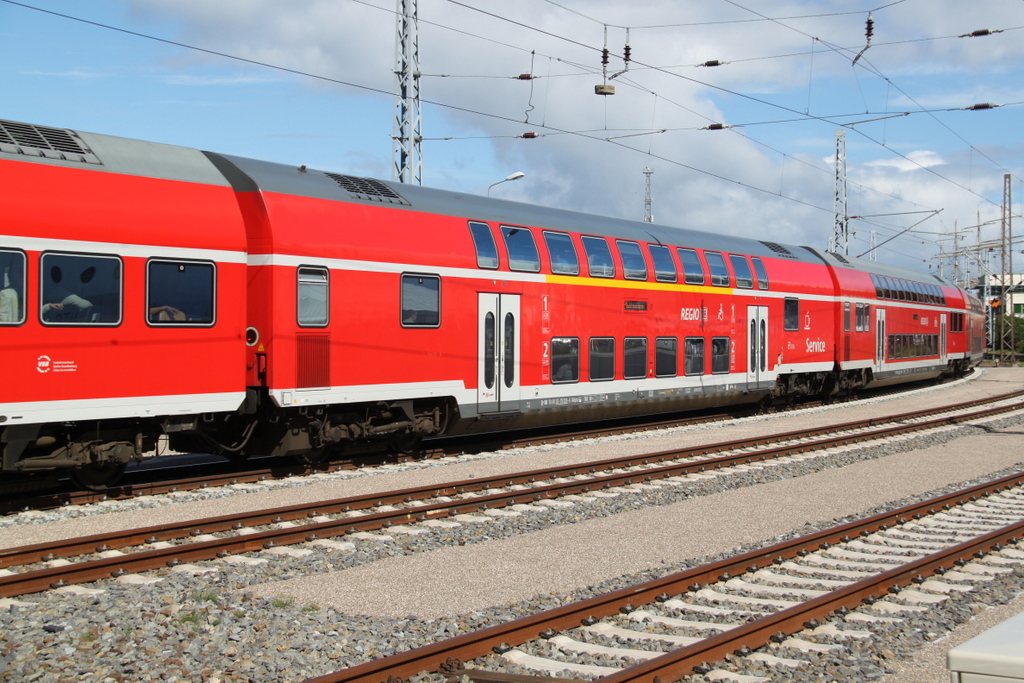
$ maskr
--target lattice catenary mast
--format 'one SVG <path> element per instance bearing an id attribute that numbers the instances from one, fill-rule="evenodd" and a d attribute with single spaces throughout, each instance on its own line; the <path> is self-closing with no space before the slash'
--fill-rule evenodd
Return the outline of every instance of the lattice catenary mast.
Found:
<path id="1" fill-rule="evenodd" d="M 845 255 L 849 255 L 849 241 L 846 166 L 845 130 L 836 130 L 835 135 L 835 185 L 834 208 L 834 229 L 829 242 L 828 251 Z"/>
<path id="2" fill-rule="evenodd" d="M 654 170 L 649 167 L 645 167 L 643 171 L 646 177 L 646 185 L 643 222 L 653 223 L 652 202 L 652 195 L 651 176 Z"/>
<path id="3" fill-rule="evenodd" d="M 393 156 L 392 179 L 404 183 L 422 184 L 422 130 L 420 100 L 420 76 L 418 52 L 418 37 L 417 0 L 397 0 L 396 73 L 396 96 L 393 132 Z"/>

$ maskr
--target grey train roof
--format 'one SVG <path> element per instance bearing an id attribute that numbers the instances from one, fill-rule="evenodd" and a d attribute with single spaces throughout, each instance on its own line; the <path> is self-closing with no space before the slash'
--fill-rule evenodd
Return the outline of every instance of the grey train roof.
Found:
<path id="1" fill-rule="evenodd" d="M 21 161 L 215 185 L 231 184 L 238 191 L 264 191 L 371 205 L 387 205 L 394 208 L 472 219 L 642 241 L 830 265 L 912 280 L 948 283 L 938 277 L 903 268 L 842 256 L 816 249 L 584 213 L 419 186 L 331 173 L 242 157 L 200 151 L 191 148 L 78 131 L 0 120 L 0 154 L 17 156 Z"/>

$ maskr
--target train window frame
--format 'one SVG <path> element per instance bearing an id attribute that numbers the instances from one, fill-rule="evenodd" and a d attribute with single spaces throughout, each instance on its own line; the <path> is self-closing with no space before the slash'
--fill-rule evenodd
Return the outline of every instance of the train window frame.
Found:
<path id="1" fill-rule="evenodd" d="M 885 299 L 889 300 L 893 300 L 895 298 L 894 291 L 894 283 L 893 279 L 887 276 L 880 276 L 882 277 L 885 295 Z"/>
<path id="2" fill-rule="evenodd" d="M 540 272 L 540 256 L 533 233 L 529 228 L 523 226 L 501 225 L 500 229 L 505 245 L 508 258 L 509 269 L 518 272 Z"/>
<path id="3" fill-rule="evenodd" d="M 704 266 L 696 250 L 692 248 L 677 247 L 676 251 L 683 269 L 685 284 L 701 286 L 705 285 L 707 277 Z M 695 266 L 698 272 L 692 272 L 688 266 Z"/>
<path id="4" fill-rule="evenodd" d="M 154 257 L 147 260 L 146 267 L 145 302 L 144 319 L 149 327 L 214 327 L 217 319 L 217 269 L 215 261 Z M 190 266 L 197 266 L 209 270 L 209 299 L 201 304 L 200 307 L 208 306 L 210 312 L 209 319 L 189 319 L 189 310 L 194 311 L 198 308 L 173 295 L 169 302 L 177 305 L 171 306 L 163 294 L 158 295 L 154 291 L 154 280 L 158 279 L 153 272 L 153 266 L 175 266 L 179 272 Z M 168 287 L 171 291 L 180 292 L 179 287 Z M 177 314 L 183 316 L 178 319 Z"/>
<path id="5" fill-rule="evenodd" d="M 400 276 L 400 323 L 402 328 L 417 329 L 435 329 L 441 327 L 441 308 L 442 296 L 441 277 L 437 274 L 413 272 L 403 272 Z M 433 308 L 415 309 L 406 306 L 407 291 L 406 286 L 407 279 L 416 278 L 420 280 L 420 285 L 425 280 L 432 280 L 437 282 L 436 295 L 436 303 Z M 428 318 L 422 322 L 418 321 L 420 311 L 436 312 L 436 322 Z"/>
<path id="6" fill-rule="evenodd" d="M 628 380 L 633 380 L 644 379 L 647 377 L 648 361 L 648 339 L 645 337 L 624 337 L 623 342 L 623 379 Z M 642 355 L 636 350 L 631 350 L 631 345 L 638 349 L 642 349 Z"/>
<path id="7" fill-rule="evenodd" d="M 709 251 L 705 250 L 704 255 L 711 278 L 711 285 L 717 287 L 731 287 L 731 278 L 726 261 L 722 253 L 715 251 Z"/>
<path id="8" fill-rule="evenodd" d="M 644 281 L 648 280 L 649 274 L 648 265 L 638 242 L 627 240 L 616 240 L 616 245 L 622 265 L 623 273 L 623 277 L 629 280 Z M 638 262 L 643 265 L 642 270 L 638 267 Z"/>
<path id="9" fill-rule="evenodd" d="M 648 244 L 648 250 L 655 273 L 655 279 L 658 282 L 675 283 L 678 281 L 678 272 L 670 249 L 663 245 Z"/>
<path id="10" fill-rule="evenodd" d="M 597 236 L 583 235 L 581 239 L 588 266 L 587 271 L 589 277 L 598 278 L 616 278 L 616 269 L 609 244 L 605 238 Z M 607 256 L 607 263 L 595 263 L 594 258 Z"/>
<path id="11" fill-rule="evenodd" d="M 580 265 L 577 251 L 571 237 L 568 233 L 551 231 L 543 231 L 542 234 L 548 254 L 552 274 L 578 276 L 580 272 Z M 572 258 L 571 262 L 565 260 L 561 257 L 566 256 L 571 252 Z M 557 247 L 553 249 L 553 241 Z M 564 249 L 567 242 L 568 250 Z"/>
<path id="12" fill-rule="evenodd" d="M 611 381 L 615 379 L 616 358 L 615 337 L 591 337 L 588 343 L 588 373 L 589 381 L 594 382 Z M 611 353 L 610 357 L 607 361 L 603 359 L 599 362 L 594 361 L 599 355 L 608 352 L 595 349 L 595 342 L 602 343 L 608 343 L 611 347 Z M 599 375 L 595 375 L 595 368 L 599 368 L 603 371 Z"/>
<path id="13" fill-rule="evenodd" d="M 579 382 L 579 337 L 551 337 L 551 384 L 570 384 Z M 558 377 L 562 367 L 556 370 L 556 358 L 565 358 L 569 360 L 559 365 L 568 369 L 571 376 Z M 556 355 L 556 345 L 568 344 L 567 352 Z"/>
<path id="14" fill-rule="evenodd" d="M 490 225 L 481 221 L 468 221 L 468 225 L 474 245 L 477 266 L 482 269 L 494 270 L 499 268 L 500 260 L 494 236 Z"/>
<path id="15" fill-rule="evenodd" d="M 684 337 L 684 376 L 701 376 L 706 374 L 706 341 L 704 337 Z M 694 367 L 698 362 L 699 358 L 699 368 Z M 690 353 L 699 349 L 699 353 Z"/>
<path id="16" fill-rule="evenodd" d="M 11 327 L 23 325 L 27 319 L 27 276 L 28 258 L 24 251 L 18 249 L 0 248 L 0 326 Z M 13 281 L 19 277 L 17 267 L 20 267 L 20 279 Z M 20 256 L 20 264 L 14 261 Z"/>
<path id="17" fill-rule="evenodd" d="M 870 273 L 870 275 L 875 291 L 876 298 L 884 298 L 884 291 L 880 277 L 874 273 Z"/>
<path id="18" fill-rule="evenodd" d="M 328 268 L 315 265 L 301 265 L 296 268 L 296 323 L 301 328 L 323 328 L 328 326 L 330 322 L 330 273 Z M 325 290 L 322 309 L 323 315 L 322 321 L 318 318 L 311 320 L 305 318 L 303 311 L 303 291 L 311 292 L 321 287 Z"/>
<path id="19" fill-rule="evenodd" d="M 711 338 L 711 362 L 712 374 L 726 374 L 730 372 L 731 366 L 731 337 L 716 336 Z M 724 344 L 724 352 L 720 349 Z M 724 368 L 722 362 L 724 358 Z"/>
<path id="20" fill-rule="evenodd" d="M 754 289 L 754 276 L 749 262 L 746 256 L 738 254 L 730 254 L 728 259 L 732 266 L 732 270 L 734 275 L 735 287 L 745 289 Z"/>
<path id="21" fill-rule="evenodd" d="M 678 338 L 673 336 L 671 337 L 656 337 L 655 342 L 655 377 L 676 377 L 678 374 Z M 668 369 L 666 363 L 671 363 L 671 370 Z"/>
<path id="22" fill-rule="evenodd" d="M 49 327 L 119 327 L 124 321 L 124 264 L 122 258 L 117 254 L 56 251 L 44 251 L 39 258 L 40 269 L 39 286 L 39 319 L 42 325 Z M 107 260 L 116 262 L 116 276 L 117 286 L 116 297 L 117 311 L 116 320 L 95 320 L 99 313 L 91 313 L 93 320 L 72 320 L 46 319 L 47 314 L 52 310 L 56 310 L 52 303 L 46 302 L 47 298 L 57 298 L 52 290 L 48 292 L 48 280 L 45 274 L 49 272 L 52 280 L 53 269 L 57 268 L 61 280 L 62 276 L 59 264 L 54 264 L 47 268 L 45 262 L 48 257 L 79 259 Z M 96 304 L 77 293 L 72 293 L 55 302 L 64 305 L 76 305 L 72 297 L 90 304 L 88 307 L 78 307 L 79 313 L 86 308 L 94 308 Z M 91 283 L 92 276 L 86 278 L 85 274 L 92 268 L 95 274 L 95 266 L 91 265 L 81 272 L 79 278 L 82 283 Z M 94 299 L 98 296 L 108 296 L 108 294 L 92 295 Z M 54 285 L 59 285 L 60 279 L 54 281 Z M 58 315 L 68 316 L 63 313 Z"/>
<path id="23" fill-rule="evenodd" d="M 760 290 L 769 290 L 769 280 L 766 268 L 761 258 L 759 257 L 751 257 L 751 259 L 757 279 L 757 288 Z"/>
<path id="24" fill-rule="evenodd" d="M 784 297 L 784 331 L 798 331 L 800 328 L 799 324 L 800 320 L 800 299 L 793 297 Z"/>

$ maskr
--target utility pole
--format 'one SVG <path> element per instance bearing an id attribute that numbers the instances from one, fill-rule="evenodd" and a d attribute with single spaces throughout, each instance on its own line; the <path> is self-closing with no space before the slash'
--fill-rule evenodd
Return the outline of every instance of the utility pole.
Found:
<path id="1" fill-rule="evenodd" d="M 1002 250 L 1001 285 L 1002 291 L 1000 303 L 1000 351 L 1009 351 L 1009 355 L 1001 354 L 1001 362 L 1005 361 L 1012 365 L 1016 359 L 1015 344 L 1015 316 L 1013 308 L 1013 291 L 1014 285 L 1013 278 L 1012 247 L 1013 243 L 1012 226 L 1011 174 L 1005 174 L 1002 210 L 1001 232 Z"/>
<path id="2" fill-rule="evenodd" d="M 877 261 L 877 239 L 878 235 L 877 231 L 870 231 L 870 237 L 869 242 L 870 250 L 870 261 Z"/>
<path id="3" fill-rule="evenodd" d="M 418 52 L 418 35 L 417 0 L 397 0 L 396 73 L 396 97 L 393 133 L 393 156 L 392 179 L 404 183 L 422 184 L 422 128 L 420 104 L 420 75 Z"/>
<path id="4" fill-rule="evenodd" d="M 652 202 L 652 192 L 651 177 L 654 171 L 649 167 L 645 167 L 643 171 L 646 177 L 646 186 L 643 221 L 649 223 L 653 223 Z"/>
<path id="5" fill-rule="evenodd" d="M 845 129 L 835 130 L 835 182 L 834 205 L 834 230 L 829 242 L 828 251 L 849 256 L 849 243 L 846 162 Z"/>

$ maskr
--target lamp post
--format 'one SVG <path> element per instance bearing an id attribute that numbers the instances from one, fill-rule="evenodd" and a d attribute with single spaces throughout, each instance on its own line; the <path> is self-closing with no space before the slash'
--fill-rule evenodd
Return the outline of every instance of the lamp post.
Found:
<path id="1" fill-rule="evenodd" d="M 511 174 L 502 180 L 490 185 L 487 191 L 487 195 L 489 198 L 491 189 L 492 188 L 497 185 L 505 182 L 517 180 L 523 178 L 526 174 L 518 171 Z"/>

